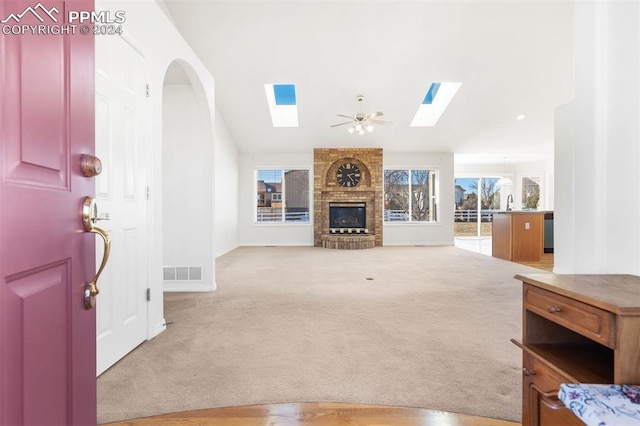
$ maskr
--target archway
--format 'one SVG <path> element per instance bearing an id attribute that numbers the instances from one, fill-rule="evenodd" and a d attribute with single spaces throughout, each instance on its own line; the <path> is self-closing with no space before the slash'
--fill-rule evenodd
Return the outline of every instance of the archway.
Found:
<path id="1" fill-rule="evenodd" d="M 165 291 L 206 291 L 215 289 L 215 280 L 213 232 L 214 221 L 213 186 L 213 134 L 212 115 L 203 86 L 193 68 L 184 60 L 174 60 L 167 69 L 163 83 L 162 106 L 162 198 L 163 279 Z"/>

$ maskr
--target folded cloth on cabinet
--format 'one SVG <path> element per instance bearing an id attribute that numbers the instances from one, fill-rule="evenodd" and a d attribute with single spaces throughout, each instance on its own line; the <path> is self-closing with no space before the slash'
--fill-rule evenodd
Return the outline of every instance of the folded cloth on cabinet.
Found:
<path id="1" fill-rule="evenodd" d="M 640 385 L 589 384 L 562 384 L 557 397 L 577 416 L 588 426 L 640 426 Z"/>

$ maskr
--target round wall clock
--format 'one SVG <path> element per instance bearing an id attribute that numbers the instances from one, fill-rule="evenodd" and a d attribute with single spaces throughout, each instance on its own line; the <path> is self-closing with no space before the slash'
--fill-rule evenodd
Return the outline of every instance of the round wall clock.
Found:
<path id="1" fill-rule="evenodd" d="M 344 187 L 353 187 L 357 185 L 361 179 L 361 175 L 360 171 L 356 165 L 351 163 L 345 163 L 340 165 L 337 171 L 336 177 L 339 184 Z"/>

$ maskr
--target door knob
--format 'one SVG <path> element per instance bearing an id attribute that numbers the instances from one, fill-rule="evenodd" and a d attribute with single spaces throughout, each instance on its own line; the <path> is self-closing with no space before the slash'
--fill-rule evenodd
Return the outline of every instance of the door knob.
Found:
<path id="1" fill-rule="evenodd" d="M 90 282 L 85 283 L 84 296 L 84 301 L 85 309 L 89 310 L 95 307 L 96 297 L 99 293 L 97 285 L 97 281 L 105 267 L 109 258 L 111 244 L 109 235 L 103 230 L 95 225 L 96 221 L 101 220 L 109 220 L 109 213 L 98 214 L 96 201 L 93 197 L 87 196 L 83 204 L 82 215 L 85 231 L 95 233 L 101 236 L 104 242 L 104 249 L 102 262 L 94 278 Z"/>
<path id="2" fill-rule="evenodd" d="M 96 176 L 100 174 L 102 170 L 102 165 L 101 160 L 97 157 L 92 155 L 84 154 L 81 157 L 81 162 L 80 167 L 82 172 L 85 177 L 91 177 Z"/>

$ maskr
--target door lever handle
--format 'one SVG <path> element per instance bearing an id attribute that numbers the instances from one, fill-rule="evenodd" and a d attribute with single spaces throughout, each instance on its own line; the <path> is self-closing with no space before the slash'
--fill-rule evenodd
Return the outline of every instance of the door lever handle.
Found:
<path id="1" fill-rule="evenodd" d="M 106 265 L 109 258 L 111 245 L 110 237 L 105 231 L 100 228 L 95 226 L 95 222 L 99 220 L 110 220 L 109 213 L 98 214 L 96 202 L 94 198 L 89 196 L 85 200 L 83 205 L 82 216 L 85 229 L 88 232 L 95 233 L 101 236 L 104 242 L 104 249 L 102 262 L 94 278 L 90 282 L 85 283 L 84 296 L 84 301 L 85 309 L 89 310 L 95 307 L 96 297 L 99 293 L 97 282 Z"/>

